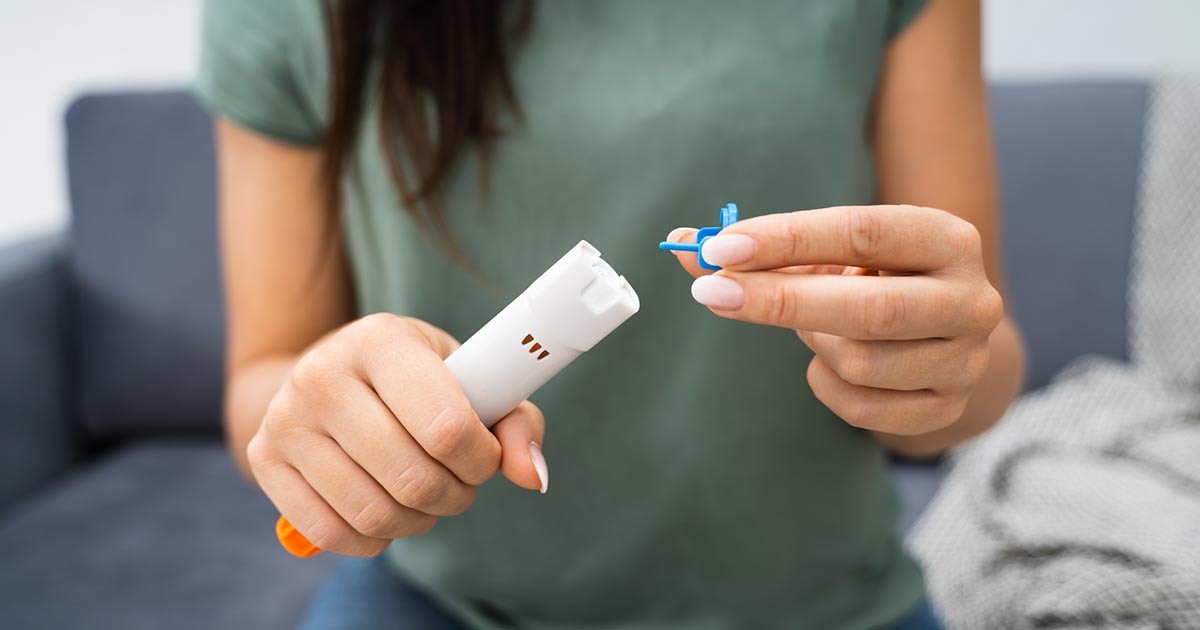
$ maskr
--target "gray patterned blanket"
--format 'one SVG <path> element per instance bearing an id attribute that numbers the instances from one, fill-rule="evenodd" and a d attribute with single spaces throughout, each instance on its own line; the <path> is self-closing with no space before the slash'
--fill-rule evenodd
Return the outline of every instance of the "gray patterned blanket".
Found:
<path id="1" fill-rule="evenodd" d="M 1200 629 L 1200 83 L 1168 80 L 1160 82 L 1152 95 L 1131 282 L 1131 363 L 1084 357 L 1062 372 L 1049 387 L 1020 399 L 996 429 L 956 450 L 949 459 L 947 482 L 915 530 L 909 543 L 926 568 L 931 595 L 951 630 L 1030 629 Z"/>

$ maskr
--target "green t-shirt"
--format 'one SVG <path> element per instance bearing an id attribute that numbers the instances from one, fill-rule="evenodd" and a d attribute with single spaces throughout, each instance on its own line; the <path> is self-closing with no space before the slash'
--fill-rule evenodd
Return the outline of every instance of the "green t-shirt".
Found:
<path id="1" fill-rule="evenodd" d="M 923 597 L 922 577 L 893 532 L 899 508 L 882 451 L 869 435 L 845 424 L 815 399 L 804 377 L 811 354 L 790 331 L 723 320 L 690 300 L 688 276 L 657 244 L 672 227 L 713 225 L 722 204 L 735 201 L 746 215 L 874 201 L 874 174 L 866 130 L 886 44 L 918 12 L 922 0 L 590 1 L 543 0 L 513 69 L 525 120 L 496 148 L 489 199 L 480 193 L 477 155 L 463 155 L 446 181 L 444 196 L 453 232 L 496 286 L 488 288 L 438 250 L 402 210 L 386 171 L 372 111 L 355 155 L 344 218 L 360 313 L 390 311 L 425 319 L 464 340 L 581 238 L 594 243 L 639 292 L 642 311 L 532 397 L 545 413 L 552 489 L 545 497 L 497 479 L 485 485 L 467 514 L 441 520 L 431 533 L 391 545 L 391 564 L 415 585 L 477 627 L 563 628 L 870 628 L 896 620 Z M 325 122 L 328 69 L 318 0 L 209 0 L 198 93 L 214 111 L 264 135 L 297 144 L 314 144 Z"/>

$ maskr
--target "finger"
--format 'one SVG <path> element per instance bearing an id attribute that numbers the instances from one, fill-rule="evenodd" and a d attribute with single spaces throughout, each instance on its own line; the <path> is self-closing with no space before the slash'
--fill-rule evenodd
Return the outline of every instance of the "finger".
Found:
<path id="1" fill-rule="evenodd" d="M 704 257 L 712 263 L 733 270 L 764 270 L 803 264 L 835 264 L 896 271 L 932 271 L 952 267 L 978 253 L 981 247 L 979 234 L 971 224 L 945 211 L 912 206 L 847 206 L 758 216 L 733 224 L 704 244 Z"/>
<path id="2" fill-rule="evenodd" d="M 252 441 L 248 453 L 256 481 L 278 509 L 305 538 L 321 549 L 345 555 L 365 557 L 377 556 L 385 550 L 390 540 L 369 537 L 355 530 L 309 485 L 296 469 L 282 460 L 255 454 L 255 441 Z"/>
<path id="3" fill-rule="evenodd" d="M 900 391 L 860 386 L 845 381 L 819 357 L 815 357 L 810 364 L 807 377 L 814 395 L 827 407 L 850 425 L 864 429 L 902 435 L 914 435 L 928 432 L 948 426 L 962 415 L 966 397 L 949 396 L 928 390 Z"/>
<path id="4" fill-rule="evenodd" d="M 703 268 L 699 265 L 697 253 L 692 252 L 680 251 L 672 250 L 671 252 L 676 258 L 682 267 L 693 277 L 697 277 L 710 274 L 713 272 Z M 689 243 L 695 243 L 697 230 L 695 228 L 681 227 L 670 232 L 665 240 L 668 242 Z"/>
<path id="5" fill-rule="evenodd" d="M 347 523 L 357 531 L 372 538 L 389 539 L 412 537 L 428 531 L 436 522 L 436 518 L 400 504 L 364 470 L 329 436 L 314 431 L 302 435 L 293 435 L 282 455 L 300 474 L 311 488 Z"/>
<path id="6" fill-rule="evenodd" d="M 987 352 L 964 348 L 964 341 L 943 339 L 863 341 L 822 333 L 804 331 L 799 334 L 811 350 L 843 380 L 851 384 L 884 389 L 911 391 L 927 389 L 943 393 L 954 393 L 966 390 L 979 380 L 987 366 Z"/>
<path id="7" fill-rule="evenodd" d="M 357 390 L 354 404 L 341 406 L 326 411 L 325 428 L 342 449 L 401 505 L 435 516 L 461 515 L 471 504 L 476 497 L 476 487 L 464 483 L 440 463 L 429 456 L 396 419 L 372 390 L 363 382 L 355 382 L 351 387 Z"/>
<path id="8" fill-rule="evenodd" d="M 528 401 L 524 401 L 492 427 L 502 446 L 502 457 L 501 470 L 505 477 L 520 487 L 545 493 L 548 487 L 549 476 L 541 446 L 543 442 L 545 426 L 543 415 L 538 407 Z"/>
<path id="9" fill-rule="evenodd" d="M 953 291 L 953 285 L 931 276 L 845 276 L 723 271 L 716 275 L 695 280 L 692 289 L 694 298 L 722 317 L 761 324 L 826 333 L 857 339 L 917 339 L 951 337 L 971 330 L 972 319 L 962 315 L 965 307 Z"/>
<path id="10" fill-rule="evenodd" d="M 848 267 L 840 265 L 796 265 L 771 270 L 779 273 L 822 275 L 865 275 L 860 273 L 850 273 L 849 270 L 860 269 L 855 267 Z"/>
<path id="11" fill-rule="evenodd" d="M 501 455 L 499 441 L 481 422 L 442 358 L 446 342 L 430 341 L 428 332 L 408 324 L 400 317 L 380 318 L 361 333 L 358 347 L 361 353 L 362 378 L 376 391 L 392 413 L 428 454 L 441 463 L 465 483 L 476 485 L 491 477 L 498 468 Z M 431 349 L 430 342 L 443 345 Z"/>

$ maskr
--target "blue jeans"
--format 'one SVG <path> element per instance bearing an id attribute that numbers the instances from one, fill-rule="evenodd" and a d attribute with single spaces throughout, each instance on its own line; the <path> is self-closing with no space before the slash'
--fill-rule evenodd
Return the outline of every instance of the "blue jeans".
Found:
<path id="1" fill-rule="evenodd" d="M 425 596 L 415 590 L 386 565 L 382 558 L 367 559 L 351 559 L 344 562 L 326 584 L 321 588 L 301 626 L 302 630 L 370 630 L 400 628 L 415 630 L 465 630 L 461 623 L 438 608 Z M 928 601 L 923 601 L 914 612 L 888 630 L 943 630 L 941 625 Z"/>

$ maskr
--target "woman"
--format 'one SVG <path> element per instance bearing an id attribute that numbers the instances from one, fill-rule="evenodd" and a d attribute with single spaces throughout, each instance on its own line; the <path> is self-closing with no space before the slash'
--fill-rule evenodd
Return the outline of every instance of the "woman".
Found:
<path id="1" fill-rule="evenodd" d="M 958 0 L 699 2 L 443 2 L 211 0 L 206 11 L 205 54 L 197 90 L 218 115 L 222 234 L 229 315 L 228 436 L 235 459 L 305 537 L 329 552 L 385 559 L 347 565 L 326 588 L 307 621 L 311 627 L 405 627 L 806 628 L 934 627 L 918 569 L 892 534 L 898 505 L 888 481 L 885 449 L 914 458 L 934 455 L 994 424 L 1018 390 L 1022 352 L 1018 333 L 1002 307 L 995 193 L 980 68 L 978 3 Z M 489 432 L 478 422 L 441 359 L 581 237 L 596 244 L 642 295 L 642 312 Z M 697 278 L 690 288 L 654 244 L 668 230 L 675 241 L 695 238 L 683 225 L 707 224 L 725 201 L 737 201 L 748 218 L 705 246 L 706 257 L 727 269 L 706 277 L 686 254 L 678 260 Z M 512 483 L 486 481 L 498 471 Z"/>

